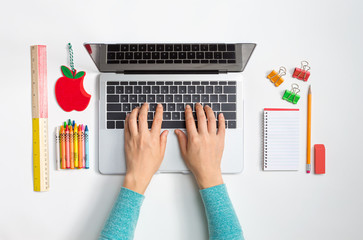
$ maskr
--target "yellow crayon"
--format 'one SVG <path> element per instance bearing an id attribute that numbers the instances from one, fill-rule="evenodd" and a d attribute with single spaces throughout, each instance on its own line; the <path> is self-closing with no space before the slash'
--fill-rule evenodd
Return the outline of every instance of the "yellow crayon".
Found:
<path id="1" fill-rule="evenodd" d="M 63 169 L 63 160 L 64 162 L 62 151 L 63 151 L 62 146 L 63 148 L 62 144 L 63 145 L 63 124 L 61 127 L 60 125 L 59 138 L 60 152 L 59 150 L 60 157 L 61 169 Z"/>
<path id="2" fill-rule="evenodd" d="M 74 155 L 74 167 L 77 168 L 78 168 L 79 164 L 78 163 L 78 128 L 76 123 L 74 126 L 73 138 L 74 140 L 73 139 L 74 149 L 73 147 Z"/>
<path id="3" fill-rule="evenodd" d="M 73 130 L 71 125 L 69 125 L 69 144 L 70 148 L 69 146 L 70 152 L 70 168 L 72 169 L 76 168 L 74 166 L 74 142 L 73 144 L 74 139 L 73 134 L 74 136 Z"/>

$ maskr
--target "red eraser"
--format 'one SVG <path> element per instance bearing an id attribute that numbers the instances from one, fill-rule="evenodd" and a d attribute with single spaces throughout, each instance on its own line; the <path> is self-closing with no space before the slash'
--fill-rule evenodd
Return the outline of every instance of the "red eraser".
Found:
<path id="1" fill-rule="evenodd" d="M 314 166 L 315 174 L 325 174 L 325 148 L 324 144 L 315 144 L 314 147 Z"/>

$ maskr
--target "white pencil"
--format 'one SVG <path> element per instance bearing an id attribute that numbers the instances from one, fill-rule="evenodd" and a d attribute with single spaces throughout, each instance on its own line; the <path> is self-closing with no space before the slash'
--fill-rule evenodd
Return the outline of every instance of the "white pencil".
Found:
<path id="1" fill-rule="evenodd" d="M 60 170 L 60 142 L 59 127 L 57 127 L 56 130 L 55 134 L 56 144 L 56 169 L 59 170 Z"/>

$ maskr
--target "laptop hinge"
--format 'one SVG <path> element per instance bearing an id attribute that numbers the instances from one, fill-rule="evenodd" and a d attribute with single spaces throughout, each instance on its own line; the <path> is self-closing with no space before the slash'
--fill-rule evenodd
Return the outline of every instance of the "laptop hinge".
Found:
<path id="1" fill-rule="evenodd" d="M 218 74 L 222 72 L 218 70 L 126 70 L 122 72 L 117 72 L 115 73 L 134 74 Z M 225 72 L 227 72 L 226 70 Z"/>

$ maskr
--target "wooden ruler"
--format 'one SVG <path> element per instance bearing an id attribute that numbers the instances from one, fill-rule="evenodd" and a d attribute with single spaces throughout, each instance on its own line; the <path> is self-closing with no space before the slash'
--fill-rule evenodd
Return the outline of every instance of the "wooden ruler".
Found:
<path id="1" fill-rule="evenodd" d="M 47 87 L 47 69 L 46 46 L 40 45 L 31 46 L 31 70 L 32 92 L 32 117 L 33 139 L 33 173 L 34 191 L 49 191 L 49 154 L 48 131 L 48 110 Z"/>

